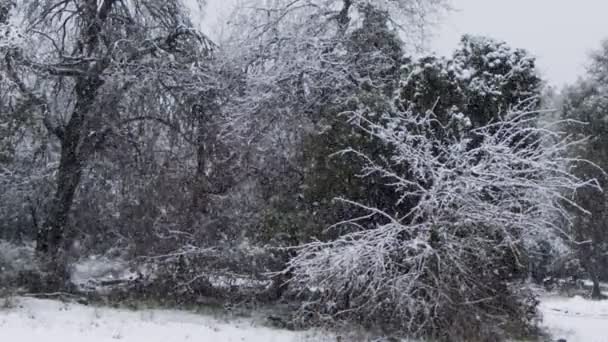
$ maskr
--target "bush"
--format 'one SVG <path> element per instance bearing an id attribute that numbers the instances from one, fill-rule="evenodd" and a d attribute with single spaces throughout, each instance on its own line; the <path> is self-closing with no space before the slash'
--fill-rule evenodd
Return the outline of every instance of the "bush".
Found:
<path id="1" fill-rule="evenodd" d="M 35 290 L 39 288 L 42 277 L 42 273 L 35 256 L 35 252 L 33 244 L 17 245 L 4 241 L 0 241 L 0 292 L 13 293 L 19 288 L 24 288 L 28 290 Z"/>
<path id="2" fill-rule="evenodd" d="M 535 313 L 536 300 L 513 285 L 526 279 L 526 241 L 532 236 L 544 236 L 548 241 L 557 234 L 555 222 L 570 222 L 563 192 L 596 185 L 567 172 L 571 160 L 563 158 L 569 143 L 562 136 L 536 126 L 532 113 L 515 113 L 500 121 L 477 128 L 467 130 L 467 117 L 456 113 L 450 122 L 441 126 L 432 112 L 420 115 L 410 112 L 402 112 L 384 116 L 379 123 L 372 122 L 362 112 L 353 115 L 360 128 L 394 148 L 394 153 L 383 163 L 378 163 L 361 151 L 347 150 L 367 162 L 361 174 L 382 176 L 400 198 L 396 204 L 414 202 L 403 211 L 394 213 L 345 201 L 368 210 L 368 215 L 344 220 L 344 224 L 358 226 L 333 241 L 315 241 L 299 247 L 297 256 L 289 262 L 294 276 L 292 282 L 296 289 L 312 292 L 313 296 L 302 308 L 303 317 L 317 316 L 317 320 L 345 320 L 383 327 L 413 337 L 428 337 L 448 341 L 497 341 L 505 339 L 509 331 L 530 331 Z"/>

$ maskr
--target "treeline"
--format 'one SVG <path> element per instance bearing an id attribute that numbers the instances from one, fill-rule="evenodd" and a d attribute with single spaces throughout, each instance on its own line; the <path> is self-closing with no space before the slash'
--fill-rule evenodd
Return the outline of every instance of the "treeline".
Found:
<path id="1" fill-rule="evenodd" d="M 4 270 L 0 279 L 11 287 L 26 286 L 30 292 L 83 291 L 78 265 L 96 258 L 131 268 L 127 278 L 95 286 L 110 286 L 116 298 L 155 299 L 183 305 L 211 297 L 228 302 L 294 302 L 299 308 L 290 319 L 301 326 L 350 322 L 409 336 L 431 337 L 446 341 L 501 340 L 513 334 L 533 334 L 537 300 L 523 283 L 531 277 L 539 284 L 551 277 L 588 276 L 595 282 L 593 297 L 600 298 L 599 281 L 608 277 L 604 231 L 604 133 L 608 78 L 608 48 L 595 54 L 588 78 L 557 95 L 548 93 L 530 53 L 489 38 L 466 35 L 450 57 L 426 56 L 410 57 L 430 20 L 450 7 L 442 0 L 347 0 L 255 2 L 241 4 L 234 13 L 221 39 L 214 41 L 195 29 L 186 7 L 178 0 L 0 0 L 0 239 L 35 248 L 35 259 L 17 264 L 12 261 L 29 259 L 2 243 Z M 560 121 L 544 110 L 557 104 Z"/>

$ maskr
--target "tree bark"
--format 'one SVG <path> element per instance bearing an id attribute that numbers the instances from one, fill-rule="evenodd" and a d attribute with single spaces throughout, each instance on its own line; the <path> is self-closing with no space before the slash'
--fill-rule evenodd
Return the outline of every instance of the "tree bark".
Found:
<path id="1" fill-rule="evenodd" d="M 82 173 L 82 165 L 72 144 L 62 147 L 60 162 L 57 177 L 57 187 L 52 201 L 50 213 L 45 223 L 39 230 L 37 240 L 37 250 L 42 253 L 50 255 L 55 255 L 61 246 L 68 220 L 68 216 L 72 206 L 74 197 L 80 181 Z"/>
<path id="2" fill-rule="evenodd" d="M 343 0 L 343 6 L 337 17 L 338 21 L 338 23 L 343 33 L 344 32 L 345 32 L 347 26 L 350 20 L 348 13 L 352 5 L 352 0 Z"/>
<path id="3" fill-rule="evenodd" d="M 208 210 L 209 181 L 206 173 L 207 171 L 207 166 L 208 152 L 206 147 L 207 143 L 209 125 L 208 116 L 209 115 L 207 106 L 199 105 L 194 105 L 192 109 L 192 113 L 195 117 L 197 126 L 196 147 L 196 158 L 197 164 L 192 192 L 192 210 L 191 215 L 193 218 L 200 213 L 207 214 Z"/>
<path id="4" fill-rule="evenodd" d="M 603 298 L 600 287 L 599 277 L 595 273 L 591 275 L 593 285 L 591 297 L 591 298 L 595 300 L 599 300 Z"/>
<path id="5" fill-rule="evenodd" d="M 210 196 L 213 193 L 211 180 L 207 173 L 210 161 L 209 159 L 214 151 L 216 128 L 213 118 L 220 110 L 219 106 L 215 103 L 216 95 L 212 92 L 204 94 L 203 102 L 192 106 L 192 114 L 195 119 L 197 132 L 196 141 L 196 155 L 197 165 L 193 187 L 192 198 L 192 212 L 193 216 L 200 214 L 209 214 Z"/>
<path id="6" fill-rule="evenodd" d="M 192 210 L 195 215 L 199 213 L 206 214 L 208 213 L 209 196 L 209 182 L 206 173 L 206 163 L 207 155 L 203 139 L 202 137 L 198 139 L 197 156 L 197 166 L 195 176 L 193 193 L 192 194 Z M 202 132 L 198 134 L 202 136 Z"/>
<path id="7" fill-rule="evenodd" d="M 65 128 L 61 130 L 61 134 L 56 134 L 61 142 L 61 155 L 57 177 L 57 187 L 52 201 L 50 213 L 37 235 L 37 252 L 47 255 L 47 260 L 53 265 L 61 267 L 58 255 L 61 249 L 66 245 L 65 240 L 69 216 L 77 189 L 80 183 L 85 162 L 94 151 L 94 145 L 91 141 L 95 134 L 87 136 L 92 108 L 95 101 L 97 91 L 104 83 L 100 76 L 107 65 L 108 61 L 102 59 L 89 67 L 85 74 L 76 78 L 76 83 L 73 90 L 76 102 L 71 116 Z M 81 50 L 89 57 L 95 54 L 99 44 L 101 28 L 111 10 L 115 0 L 105 0 L 98 10 L 97 0 L 86 0 L 79 14 L 85 28 L 78 44 Z"/>
<path id="8" fill-rule="evenodd" d="M 83 134 L 87 125 L 87 118 L 94 102 L 96 93 L 103 83 L 98 77 L 79 79 L 75 87 L 77 102 L 71 117 L 63 132 L 61 140 L 61 154 L 57 177 L 57 187 L 53 198 L 49 215 L 37 235 L 37 251 L 46 255 L 55 263 L 58 253 L 65 245 L 64 241 L 68 224 L 69 213 L 72 207 L 75 195 L 81 180 L 83 168 L 87 158 L 92 151 L 86 144 Z"/>

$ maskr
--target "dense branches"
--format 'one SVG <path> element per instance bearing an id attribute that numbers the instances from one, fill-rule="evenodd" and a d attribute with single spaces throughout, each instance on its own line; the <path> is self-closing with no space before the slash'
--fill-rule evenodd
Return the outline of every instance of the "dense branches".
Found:
<path id="1" fill-rule="evenodd" d="M 517 269 L 523 267 L 518 258 L 525 254 L 524 245 L 530 237 L 563 234 L 558 223 L 572 220 L 567 206 L 575 204 L 567 198 L 574 192 L 583 187 L 598 187 L 596 183 L 583 180 L 571 173 L 572 164 L 578 161 L 564 156 L 571 143 L 560 134 L 534 126 L 532 113 L 513 113 L 502 120 L 463 133 L 463 118 L 456 117 L 446 126 L 439 124 L 433 115 L 405 112 L 384 116 L 380 122 L 372 122 L 362 112 L 354 112 L 351 118 L 360 128 L 394 149 L 386 164 L 379 164 L 370 157 L 355 150 L 343 151 L 357 154 L 366 161 L 362 177 L 379 174 L 400 197 L 400 201 L 416 200 L 416 205 L 401 216 L 395 216 L 374 208 L 366 208 L 370 215 L 348 220 L 344 224 L 356 223 L 359 228 L 333 241 L 308 243 L 298 249 L 298 255 L 289 262 L 297 288 L 318 293 L 320 310 L 338 318 L 355 318 L 378 324 L 395 325 L 407 332 L 447 338 L 446 333 L 454 331 L 466 340 L 468 333 L 492 335 L 495 331 L 483 331 L 489 326 L 498 326 L 504 323 L 498 317 L 513 321 L 523 317 L 507 284 L 517 278 Z M 476 331 L 458 331 L 459 317 L 465 312 L 477 318 L 476 323 L 467 322 Z M 385 223 L 369 226 L 364 223 L 373 215 L 382 217 Z M 480 137 L 478 146 L 470 148 L 471 136 Z M 509 263 L 504 257 L 514 258 Z"/>
<path id="2" fill-rule="evenodd" d="M 606 58 L 608 54 L 608 46 L 605 42 L 602 49 L 594 54 L 588 76 L 565 90 L 562 108 L 562 117 L 567 120 L 564 125 L 564 129 L 574 136 L 588 138 L 585 143 L 571 150 L 572 154 L 592 161 L 604 170 L 608 168 L 607 130 L 606 119 L 608 112 L 608 62 Z M 579 243 L 574 246 L 582 265 L 594 282 L 593 298 L 601 298 L 599 286 L 600 278 L 605 278 L 607 269 L 603 266 L 606 262 L 606 253 L 608 249 L 608 243 L 606 236 L 607 199 L 605 193 L 592 189 L 576 193 L 576 201 L 592 213 L 586 216 L 580 216 L 577 221 L 575 236 Z M 607 175 L 600 169 L 584 165 L 574 170 L 582 177 L 596 177 L 604 189 L 608 183 Z"/>
<path id="3" fill-rule="evenodd" d="M 224 300 L 274 300 L 286 296 L 302 305 L 294 318 L 306 323 L 346 321 L 386 329 L 396 334 L 447 340 L 501 340 L 510 328 L 525 333 L 535 315 L 535 297 L 526 295 L 522 283 L 529 274 L 529 249 L 538 239 L 550 244 L 559 238 L 585 247 L 589 270 L 598 265 L 602 229 L 570 230 L 579 220 L 595 228 L 604 216 L 605 203 L 589 203 L 601 190 L 603 172 L 595 165 L 573 156 L 577 153 L 602 165 L 601 137 L 585 140 L 587 135 L 602 135 L 605 85 L 601 76 L 571 94 L 564 117 L 598 123 L 565 136 L 557 125 L 541 125 L 538 112 L 542 83 L 529 53 L 488 38 L 467 35 L 449 59 L 430 55 L 414 59 L 406 56 L 419 48 L 427 26 L 447 7 L 447 0 L 287 0 L 242 1 L 216 43 L 197 31 L 182 0 L 0 0 L 0 230 L 0 237 L 34 242 L 43 267 L 27 268 L 50 278 L 53 289 L 93 291 L 102 280 L 87 288 L 81 267 L 103 259 L 102 270 L 121 266 L 130 279 L 111 279 L 111 291 L 148 300 L 151 295 L 180 304 L 212 297 Z M 597 56 L 594 71 L 604 73 L 605 58 Z"/>

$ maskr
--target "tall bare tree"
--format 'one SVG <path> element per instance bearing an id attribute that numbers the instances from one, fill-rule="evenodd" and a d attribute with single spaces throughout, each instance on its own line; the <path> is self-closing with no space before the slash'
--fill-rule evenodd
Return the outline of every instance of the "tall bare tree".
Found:
<path id="1" fill-rule="evenodd" d="M 42 121 L 59 143 L 59 161 L 56 174 L 56 188 L 48 215 L 38 231 L 37 250 L 55 259 L 66 244 L 69 214 L 87 162 L 114 136 L 120 136 L 123 126 L 144 121 L 169 126 L 179 131 L 172 113 L 183 104 L 176 94 L 195 93 L 206 80 L 206 75 L 201 65 L 211 50 L 211 43 L 192 27 L 186 7 L 179 0 L 24 0 L 17 3 L 19 16 L 24 18 L 23 26 L 24 38 L 23 44 L 5 54 L 5 61 L 11 81 L 35 104 L 38 119 Z"/>

